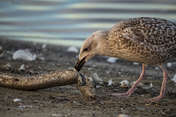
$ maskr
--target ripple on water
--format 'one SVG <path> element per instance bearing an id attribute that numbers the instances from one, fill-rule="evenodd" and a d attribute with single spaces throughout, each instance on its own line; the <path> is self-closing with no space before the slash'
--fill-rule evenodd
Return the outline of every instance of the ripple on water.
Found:
<path id="1" fill-rule="evenodd" d="M 0 13 L 0 36 L 4 36 L 11 39 L 14 39 L 30 41 L 59 44 L 66 45 L 72 45 L 80 46 L 83 40 L 89 35 L 93 32 L 97 30 L 101 30 L 109 28 L 114 24 L 120 20 L 129 18 L 142 16 L 153 17 L 159 17 L 169 19 L 171 20 L 176 19 L 176 3 L 170 0 L 166 2 L 155 0 L 157 1 L 147 0 L 149 1 L 142 0 L 144 1 L 132 0 L 134 1 L 122 0 L 115 1 L 111 0 L 83 0 L 85 1 L 79 0 L 30 0 L 32 1 L 25 0 L 21 1 L 17 0 L 7 0 L 0 3 L 1 10 Z"/>

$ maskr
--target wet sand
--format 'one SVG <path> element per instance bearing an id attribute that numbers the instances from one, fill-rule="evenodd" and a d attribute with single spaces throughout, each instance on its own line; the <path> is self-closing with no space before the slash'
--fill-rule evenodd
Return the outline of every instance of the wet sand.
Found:
<path id="1" fill-rule="evenodd" d="M 147 70 L 143 84 L 148 87 L 150 83 L 154 84 L 152 88 L 147 89 L 139 87 L 131 97 L 127 98 L 119 98 L 110 96 L 111 93 L 120 92 L 124 92 L 128 90 L 128 88 L 121 88 L 119 82 L 123 80 L 128 80 L 131 82 L 137 80 L 140 73 L 141 64 L 133 64 L 133 62 L 129 62 L 124 60 L 117 60 L 117 62 L 113 64 L 106 61 L 107 57 L 96 57 L 87 63 L 81 72 L 91 77 L 93 73 L 97 73 L 99 77 L 103 79 L 104 83 L 101 85 L 97 86 L 96 91 L 97 96 L 95 101 L 85 101 L 81 96 L 79 91 L 75 85 L 68 86 L 56 87 L 34 91 L 23 91 L 11 89 L 0 87 L 0 117 L 68 117 L 116 117 L 120 114 L 127 114 L 133 117 L 176 117 L 176 85 L 170 80 L 168 80 L 167 92 L 165 98 L 158 103 L 146 104 L 144 100 L 158 95 L 159 93 L 162 80 L 162 74 L 159 69 L 152 66 L 147 67 Z M 0 58 L 0 73 L 9 75 L 22 76 L 30 77 L 32 75 L 41 74 L 60 69 L 68 69 L 73 67 L 76 61 L 76 57 L 79 53 L 67 52 L 68 47 L 60 46 L 47 45 L 42 47 L 43 44 L 30 43 L 24 42 L 10 41 L 1 39 L 0 44 L 3 49 L 3 53 Z M 21 49 L 26 49 L 26 48 L 37 54 L 37 59 L 31 62 L 19 60 L 12 60 L 12 55 L 16 50 Z M 169 74 L 169 78 L 173 78 L 173 76 L 176 72 L 176 63 L 173 62 L 172 66 L 168 68 Z M 113 85 L 107 87 L 107 81 L 112 79 Z M 18 70 L 23 63 L 25 66 L 25 70 Z M 15 98 L 21 99 L 21 101 L 14 102 Z"/>

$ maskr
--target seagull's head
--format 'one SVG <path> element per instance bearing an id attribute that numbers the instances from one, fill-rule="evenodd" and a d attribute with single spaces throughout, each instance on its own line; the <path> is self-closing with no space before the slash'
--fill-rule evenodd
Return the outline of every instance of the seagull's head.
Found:
<path id="1" fill-rule="evenodd" d="M 88 60 L 96 55 L 101 55 L 101 54 L 103 51 L 107 35 L 106 31 L 97 31 L 95 32 L 89 37 L 85 40 L 80 50 L 79 57 L 77 62 L 75 66 L 75 69 L 78 71 L 80 71 L 82 67 Z"/>

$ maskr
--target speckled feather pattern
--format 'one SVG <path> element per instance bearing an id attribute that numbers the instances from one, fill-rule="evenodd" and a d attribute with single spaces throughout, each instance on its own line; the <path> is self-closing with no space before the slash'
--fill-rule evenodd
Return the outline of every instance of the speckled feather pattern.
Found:
<path id="1" fill-rule="evenodd" d="M 107 37 L 109 44 L 109 49 L 111 50 L 111 54 L 116 57 L 122 58 L 130 61 L 134 61 L 143 63 L 148 64 L 152 64 L 154 65 L 163 63 L 171 59 L 176 58 L 176 24 L 170 21 L 163 19 L 157 18 L 142 17 L 138 18 L 135 18 L 126 20 L 119 23 L 113 26 L 108 32 Z"/>

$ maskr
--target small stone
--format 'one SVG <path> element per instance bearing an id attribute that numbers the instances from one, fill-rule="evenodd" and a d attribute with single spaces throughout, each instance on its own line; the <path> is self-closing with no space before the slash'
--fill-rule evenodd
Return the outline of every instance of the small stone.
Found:
<path id="1" fill-rule="evenodd" d="M 129 87 L 129 81 L 128 80 L 124 80 L 120 82 L 120 87 L 124 88 Z"/>
<path id="2" fill-rule="evenodd" d="M 103 84 L 103 80 L 99 77 L 97 73 L 93 73 L 93 76 L 92 77 L 95 82 L 101 84 Z"/>
<path id="3" fill-rule="evenodd" d="M 153 84 L 151 82 L 150 85 L 151 89 L 153 86 Z"/>
<path id="4" fill-rule="evenodd" d="M 144 86 L 141 88 L 148 90 L 146 89 L 150 89 L 153 88 L 153 84 L 151 82 L 149 86 Z"/>
<path id="5" fill-rule="evenodd" d="M 157 67 L 155 67 L 155 70 L 159 70 L 159 68 Z"/>
<path id="6" fill-rule="evenodd" d="M 96 87 L 97 89 L 103 87 L 99 85 L 96 85 L 95 89 Z"/>
<path id="7" fill-rule="evenodd" d="M 25 49 L 23 50 L 21 49 L 18 50 L 13 53 L 12 59 L 13 58 L 15 60 L 21 60 L 32 61 L 36 60 L 37 55 L 35 54 L 33 54 L 29 51 L 31 50 Z"/>
<path id="8" fill-rule="evenodd" d="M 47 45 L 45 44 L 43 44 L 42 47 L 42 49 L 45 49 Z"/>
<path id="9" fill-rule="evenodd" d="M 26 65 L 22 64 L 19 69 L 20 71 L 24 71 L 25 70 L 25 66 Z"/>
<path id="10" fill-rule="evenodd" d="M 108 79 L 108 86 L 111 86 L 113 83 L 111 78 L 109 81 Z"/>
<path id="11" fill-rule="evenodd" d="M 172 63 L 167 63 L 167 67 L 170 68 L 168 67 L 172 67 Z"/>
<path id="12" fill-rule="evenodd" d="M 139 63 L 135 62 L 133 62 L 133 65 L 139 65 Z"/>
<path id="13" fill-rule="evenodd" d="M 18 98 L 16 98 L 12 100 L 14 101 L 12 102 L 21 102 L 22 100 Z"/>
<path id="14" fill-rule="evenodd" d="M 114 57 L 109 57 L 107 60 L 107 62 L 111 63 L 115 63 L 118 59 Z"/>
<path id="15" fill-rule="evenodd" d="M 26 108 L 32 108 L 34 106 L 30 105 L 21 105 L 17 107 L 22 110 Z"/>
<path id="16" fill-rule="evenodd" d="M 78 49 L 76 47 L 72 46 L 68 48 L 67 51 L 69 52 L 78 53 Z"/>

